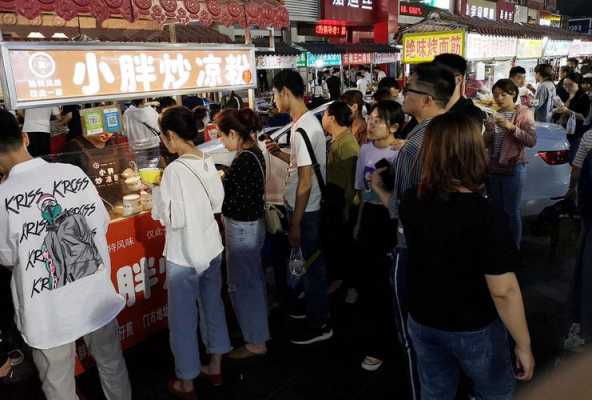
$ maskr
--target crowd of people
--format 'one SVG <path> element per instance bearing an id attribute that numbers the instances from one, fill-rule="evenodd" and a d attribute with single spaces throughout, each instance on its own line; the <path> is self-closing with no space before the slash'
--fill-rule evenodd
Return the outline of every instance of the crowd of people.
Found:
<path id="1" fill-rule="evenodd" d="M 270 335 L 266 281 L 262 265 L 265 242 L 286 243 L 273 260 L 282 312 L 300 326 L 290 332 L 290 342 L 300 347 L 328 340 L 335 334 L 329 296 L 343 285 L 344 303 L 359 303 L 370 322 L 365 331 L 363 369 L 376 372 L 398 346 L 406 355 L 411 399 L 454 399 L 462 376 L 470 380 L 472 393 L 479 399 L 511 399 L 517 380 L 530 381 L 535 365 L 520 287 L 514 273 L 520 268 L 521 223 L 520 206 L 526 173 L 525 149 L 536 144 L 535 121 L 565 123 L 573 151 L 574 180 L 590 184 L 592 130 L 585 133 L 590 124 L 590 82 L 573 70 L 566 71 L 562 84 L 567 97 L 559 103 L 550 65 L 536 66 L 537 88 L 524 87 L 525 70 L 518 66 L 491 88 L 497 112 L 484 112 L 465 96 L 467 63 L 460 55 L 442 54 L 432 62 L 416 65 L 404 88 L 391 77 L 381 78 L 371 106 L 364 103 L 364 90 L 341 91 L 331 75 L 326 77 L 332 100 L 320 120 L 305 105 L 305 83 L 298 72 L 284 69 L 275 75 L 272 86 L 277 110 L 290 115 L 289 149 L 268 136 L 258 137 L 263 125 L 257 114 L 239 103 L 224 109 L 213 118 L 222 145 L 236 154 L 231 165 L 220 174 L 211 158 L 194 145 L 204 139 L 204 110 L 175 105 L 156 111 L 143 100 L 135 101 L 124 116 L 136 133 L 128 138 L 133 149 L 158 154 L 161 142 L 172 157 L 159 183 L 146 182 L 153 194 L 152 217 L 166 228 L 165 248 L 170 346 L 176 367 L 167 389 L 179 399 L 196 399 L 194 379 L 201 376 L 214 385 L 223 385 L 222 366 L 226 359 L 242 360 L 265 356 Z M 73 164 L 49 163 L 34 156 L 48 147 L 38 140 L 47 127 L 26 120 L 22 130 L 14 114 L 0 110 L 0 205 L 0 263 L 12 269 L 12 292 L 18 330 L 30 347 L 47 399 L 76 399 L 74 372 L 75 341 L 82 336 L 97 363 L 103 389 L 108 400 L 131 399 L 131 388 L 114 320 L 125 304 L 112 285 L 106 235 L 109 217 L 102 200 L 86 174 Z M 266 187 L 270 172 L 268 154 L 285 164 L 287 175 L 280 231 L 270 234 Z M 243 345 L 232 349 L 226 317 L 226 307 L 231 306 L 243 336 Z M 590 222 L 585 217 L 579 269 L 583 275 L 590 260 Z M 10 375 L 11 365 L 0 337 L 0 376 Z M 68 125 L 80 114 L 65 109 L 58 120 Z M 105 141 L 78 138 L 74 141 L 87 140 L 100 149 Z M 225 305 L 221 292 L 227 289 L 231 303 Z M 71 182 L 67 190 L 58 190 L 63 181 Z M 22 231 L 33 222 L 39 229 Z M 41 118 L 51 121 L 51 108 Z M 207 354 L 200 355 L 199 338 Z"/>

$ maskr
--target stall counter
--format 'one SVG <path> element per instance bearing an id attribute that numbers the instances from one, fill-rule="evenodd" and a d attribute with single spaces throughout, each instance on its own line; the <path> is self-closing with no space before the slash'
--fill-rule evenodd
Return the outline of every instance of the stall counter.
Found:
<path id="1" fill-rule="evenodd" d="M 165 229 L 158 221 L 153 220 L 149 212 L 143 212 L 130 217 L 114 219 L 109 226 L 107 237 L 111 262 L 111 276 L 115 289 L 125 298 L 126 304 L 118 318 L 120 336 L 124 350 L 167 328 L 167 310 L 166 273 L 165 260 L 163 256 Z M 83 372 L 94 363 L 81 339 L 77 343 L 77 351 L 78 357 L 76 369 L 77 375 Z"/>

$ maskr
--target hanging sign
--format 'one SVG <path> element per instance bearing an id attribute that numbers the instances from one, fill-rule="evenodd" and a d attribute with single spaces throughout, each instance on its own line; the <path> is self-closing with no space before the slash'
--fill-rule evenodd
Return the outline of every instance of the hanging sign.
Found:
<path id="1" fill-rule="evenodd" d="M 467 36 L 467 45 L 466 56 L 467 60 L 502 59 L 512 58 L 516 55 L 518 39 L 516 38 L 492 36 L 473 33 L 469 33 Z"/>
<path id="2" fill-rule="evenodd" d="M 353 65 L 372 64 L 374 61 L 372 53 L 349 53 L 347 54 L 343 54 L 342 59 L 344 65 Z"/>
<path id="3" fill-rule="evenodd" d="M 342 59 L 340 54 L 313 54 L 308 52 L 306 56 L 306 67 L 322 68 L 330 66 L 337 66 L 341 65 Z"/>
<path id="4" fill-rule="evenodd" d="M 543 53 L 544 41 L 537 39 L 519 39 L 518 42 L 517 59 L 541 58 Z"/>
<path id="5" fill-rule="evenodd" d="M 374 56 L 374 64 L 385 64 L 394 63 L 398 61 L 400 61 L 400 53 L 375 53 Z"/>
<path id="6" fill-rule="evenodd" d="M 464 38 L 465 34 L 463 30 L 456 30 L 458 31 L 415 33 L 405 34 L 403 38 L 403 62 L 407 64 L 429 62 L 433 60 L 435 56 L 445 53 L 451 53 L 464 56 Z"/>
<path id="7" fill-rule="evenodd" d="M 187 45 L 166 45 L 120 46 L 108 45 L 4 43 L 2 47 L 2 58 L 10 104 L 13 109 L 57 104 L 78 103 L 89 101 L 161 96 L 219 89 L 239 89 L 256 87 L 254 48 L 229 45 L 212 48 Z"/>
<path id="8" fill-rule="evenodd" d="M 285 56 L 265 55 L 261 55 L 256 57 L 256 65 L 257 69 L 291 69 L 296 67 L 297 65 L 298 56 Z"/>

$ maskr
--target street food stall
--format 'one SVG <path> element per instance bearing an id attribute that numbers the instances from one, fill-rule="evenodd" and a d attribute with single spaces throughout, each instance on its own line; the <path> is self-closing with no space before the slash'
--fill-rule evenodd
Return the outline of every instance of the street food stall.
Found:
<path id="1" fill-rule="evenodd" d="M 305 43 L 298 43 L 294 45 L 304 50 L 297 59 L 297 66 L 299 71 L 307 84 L 307 92 L 312 97 L 320 98 L 326 95 L 323 90 L 319 73 L 325 69 L 330 68 L 340 68 L 342 72 L 342 56 L 340 48 L 334 44 L 326 42 L 309 42 Z"/>
<path id="2" fill-rule="evenodd" d="M 12 109 L 39 107 L 140 98 L 218 90 L 236 90 L 252 88 L 256 85 L 254 47 L 240 45 L 188 45 L 162 44 L 34 43 L 10 42 L 1 44 L 4 95 L 7 106 Z M 141 165 L 139 161 L 143 154 L 129 150 L 127 146 L 114 144 L 102 150 L 83 149 L 79 152 L 49 155 L 50 160 L 70 162 L 82 167 L 98 189 L 112 218 L 108 233 L 108 239 L 112 268 L 112 278 L 119 293 L 125 297 L 127 306 L 118 317 L 124 347 L 128 347 L 154 332 L 166 326 L 166 312 L 165 269 L 162 254 L 164 242 L 164 229 L 150 217 L 151 195 L 140 179 L 140 175 L 160 174 L 157 159 L 154 165 Z M 107 133 L 121 133 L 125 130 L 117 103 L 107 106 L 85 110 L 81 114 L 85 135 L 101 135 Z"/>

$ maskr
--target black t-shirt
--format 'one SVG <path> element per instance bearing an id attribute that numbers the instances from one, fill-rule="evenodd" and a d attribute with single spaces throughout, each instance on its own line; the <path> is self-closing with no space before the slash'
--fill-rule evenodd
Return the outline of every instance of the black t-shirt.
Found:
<path id="1" fill-rule="evenodd" d="M 582 89 L 576 93 L 573 99 L 569 100 L 569 104 L 568 107 L 570 110 L 583 115 L 584 117 L 588 116 L 590 108 L 590 99 L 586 93 Z M 584 121 L 577 119 L 576 122 L 576 129 L 575 133 L 579 135 L 583 134 L 585 130 Z"/>
<path id="2" fill-rule="evenodd" d="M 264 200 L 265 180 L 264 176 L 265 168 L 265 162 L 262 151 L 255 147 L 250 149 L 241 151 L 233 161 L 230 168 L 226 171 L 223 182 L 224 184 L 225 196 L 222 209 L 223 216 L 239 221 L 255 221 L 263 217 L 264 211 Z"/>
<path id="3" fill-rule="evenodd" d="M 418 198 L 415 187 L 404 194 L 400 207 L 400 218 L 404 227 L 409 253 L 408 279 L 409 291 L 409 312 L 419 324 L 446 331 L 475 331 L 485 327 L 499 317 L 486 284 L 485 275 L 499 275 L 517 270 L 519 263 L 519 253 L 508 228 L 507 219 L 503 211 L 495 208 L 482 195 L 475 193 L 448 193 L 430 198 Z"/>
<path id="4" fill-rule="evenodd" d="M 482 124 L 486 118 L 486 114 L 479 108 L 475 106 L 472 100 L 465 97 L 461 97 L 448 112 L 461 114 L 466 115 L 474 119 L 480 124 Z"/>
<path id="5" fill-rule="evenodd" d="M 82 129 L 80 113 L 80 106 L 76 105 L 68 105 L 63 107 L 62 112 L 63 117 L 69 113 L 72 113 L 72 118 L 68 124 L 69 131 L 67 135 L 67 140 L 71 140 L 77 137 L 82 136 Z"/>

